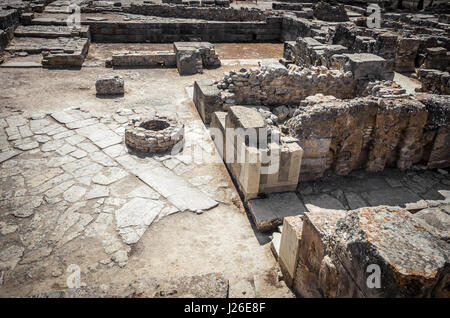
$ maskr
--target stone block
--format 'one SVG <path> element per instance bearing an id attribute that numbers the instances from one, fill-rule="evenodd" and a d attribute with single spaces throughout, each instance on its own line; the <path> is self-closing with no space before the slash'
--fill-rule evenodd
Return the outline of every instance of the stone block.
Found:
<path id="1" fill-rule="evenodd" d="M 294 192 L 286 192 L 282 193 L 277 193 L 269 194 L 267 198 L 259 199 L 253 199 L 248 202 L 251 215 L 259 231 L 266 231 L 276 229 L 278 225 L 282 224 L 284 218 L 290 216 L 301 215 L 307 211 L 303 204 Z"/>
<path id="2" fill-rule="evenodd" d="M 220 94 L 220 91 L 217 87 L 212 81 L 206 80 L 199 80 L 194 82 L 194 87 L 193 100 L 196 107 L 202 119 L 205 124 L 209 124 L 211 121 L 211 114 L 218 111 L 222 111 L 222 107 L 223 105 Z"/>
<path id="3" fill-rule="evenodd" d="M 279 255 L 278 259 L 282 273 L 285 281 L 288 286 L 292 286 L 295 276 L 296 270 L 298 263 L 299 250 L 302 233 L 303 222 L 301 216 L 290 216 L 284 218 L 283 224 L 283 228 L 280 245 Z"/>
<path id="4" fill-rule="evenodd" d="M 347 60 L 344 65 L 344 70 L 352 72 L 355 79 L 386 79 L 390 76 L 387 71 L 386 65 L 386 60 L 379 56 L 373 54 L 365 53 L 358 53 L 354 54 L 343 54 L 346 56 Z"/>
<path id="5" fill-rule="evenodd" d="M 176 67 L 176 56 L 174 52 L 164 51 L 154 51 L 152 52 L 132 52 L 116 54 L 113 54 L 111 60 L 111 65 L 118 67 Z"/>
<path id="6" fill-rule="evenodd" d="M 115 74 L 104 74 L 98 76 L 97 79 L 95 86 L 96 86 L 96 91 L 98 95 L 119 95 L 124 94 L 124 81 L 121 75 Z"/>
<path id="7" fill-rule="evenodd" d="M 261 114 L 257 110 L 257 109 L 253 107 L 237 106 L 230 106 L 227 117 L 226 126 L 228 128 L 233 128 L 254 129 L 258 131 L 266 126 L 264 119 Z"/>
<path id="8" fill-rule="evenodd" d="M 433 228 L 415 218 L 407 210 L 383 207 L 378 208 L 364 208 L 352 211 L 338 221 L 334 230 L 333 240 L 335 245 L 330 244 L 332 259 L 341 263 L 365 297 L 449 297 L 449 291 L 444 287 L 448 280 L 448 243 L 439 238 L 440 234 Z M 378 266 L 380 273 L 380 288 L 372 288 L 368 283 L 370 274 L 374 270 L 368 270 L 370 266 Z M 409 251 L 405 255 L 403 251 Z"/>

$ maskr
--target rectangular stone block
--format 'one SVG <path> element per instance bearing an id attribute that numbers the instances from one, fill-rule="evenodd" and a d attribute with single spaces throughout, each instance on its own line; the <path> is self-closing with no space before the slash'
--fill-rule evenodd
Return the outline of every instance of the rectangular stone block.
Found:
<path id="1" fill-rule="evenodd" d="M 303 223 L 301 216 L 290 216 L 284 218 L 283 227 L 280 245 L 278 261 L 286 283 L 288 286 L 292 286 L 295 276 L 296 270 L 298 263 L 299 250 L 302 233 L 302 229 Z"/>
<path id="2" fill-rule="evenodd" d="M 220 90 L 214 85 L 212 81 L 208 80 L 199 80 L 194 82 L 194 87 L 193 100 L 196 107 L 202 119 L 205 124 L 209 124 L 211 121 L 211 113 L 218 111 L 222 111 L 222 105 L 223 105 L 220 94 Z"/>
<path id="3" fill-rule="evenodd" d="M 355 79 L 387 79 L 389 75 L 387 69 L 387 64 L 385 59 L 377 55 L 366 53 L 359 53 L 355 54 L 343 54 L 348 59 L 344 65 L 344 71 L 351 71 Z"/>

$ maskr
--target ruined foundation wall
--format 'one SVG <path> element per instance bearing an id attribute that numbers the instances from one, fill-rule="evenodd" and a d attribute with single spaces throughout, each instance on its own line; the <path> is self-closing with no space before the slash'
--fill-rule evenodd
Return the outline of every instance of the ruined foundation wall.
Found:
<path id="1" fill-rule="evenodd" d="M 270 10 L 261 10 L 254 8 L 251 9 L 247 8 L 241 8 L 239 9 L 213 6 L 205 7 L 197 7 L 181 5 L 149 4 L 136 4 L 132 3 L 130 7 L 123 10 L 129 13 L 152 16 L 167 17 L 208 20 L 215 21 L 264 21 L 269 17 L 279 14 Z"/>
<path id="2" fill-rule="evenodd" d="M 331 95 L 341 98 L 354 98 L 356 95 L 356 83 L 351 72 L 345 73 L 341 71 L 315 67 L 302 69 L 292 66 L 288 69 L 280 64 L 273 64 L 268 67 L 263 66 L 259 69 L 254 68 L 244 72 L 231 72 L 225 73 L 223 80 L 217 85 L 222 89 L 226 89 L 231 93 L 230 97 L 226 103 L 248 105 L 266 105 L 270 106 L 289 105 L 298 105 L 302 100 L 311 95 L 321 93 L 325 95 Z"/>
<path id="3" fill-rule="evenodd" d="M 410 98 L 390 99 L 378 99 L 371 97 L 367 97 L 346 101 L 333 100 L 316 103 L 306 101 L 293 118 L 288 121 L 286 125 L 293 136 L 299 139 L 299 144 L 304 150 L 300 180 L 310 180 L 322 177 L 328 169 L 339 175 L 346 175 L 356 169 L 363 169 L 374 172 L 381 171 L 386 167 L 396 167 L 403 170 L 422 160 L 423 152 L 423 131 L 427 118 L 426 107 L 421 103 Z"/>
<path id="4" fill-rule="evenodd" d="M 0 53 L 7 46 L 9 42 L 13 37 L 15 28 L 19 25 L 19 14 L 17 10 L 12 9 L 8 10 L 4 10 L 0 9 Z"/>
<path id="5" fill-rule="evenodd" d="M 422 84 L 421 91 L 426 92 L 430 92 L 436 94 L 442 94 L 446 95 L 450 94 L 450 73 L 432 69 L 420 69 L 418 72 L 418 77 Z"/>
<path id="6" fill-rule="evenodd" d="M 91 36 L 93 42 L 132 43 L 144 42 L 159 43 L 170 43 L 180 41 L 188 41 L 194 38 L 203 41 L 215 43 L 240 42 L 267 42 L 279 40 L 281 32 L 281 21 L 276 18 L 273 19 L 269 18 L 264 22 L 219 22 L 215 21 L 199 22 L 145 23 L 103 22 L 86 22 L 90 27 Z"/>

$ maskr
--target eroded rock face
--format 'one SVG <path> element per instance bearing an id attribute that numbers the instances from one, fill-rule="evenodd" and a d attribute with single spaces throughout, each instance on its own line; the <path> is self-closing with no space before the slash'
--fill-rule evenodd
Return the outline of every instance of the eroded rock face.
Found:
<path id="1" fill-rule="evenodd" d="M 430 168 L 440 168 L 450 166 L 450 108 L 449 95 L 439 95 L 425 94 L 418 97 L 418 98 L 426 107 L 428 113 L 428 117 L 424 132 L 423 144 L 424 150 L 424 159 L 428 162 L 427 166 Z"/>
<path id="2" fill-rule="evenodd" d="M 326 170 L 331 169 L 337 174 L 344 175 L 355 169 L 364 168 L 369 171 L 381 171 L 387 166 L 395 166 L 403 170 L 422 159 L 422 132 L 426 122 L 427 114 L 425 106 L 421 103 L 409 98 L 387 99 L 376 99 L 372 97 L 359 98 L 349 101 L 343 101 L 330 98 L 318 98 L 309 97 L 303 102 L 293 118 L 288 121 L 286 125 L 292 135 L 299 139 L 303 152 L 301 180 L 308 180 L 321 177 Z"/>
<path id="3" fill-rule="evenodd" d="M 294 285 L 295 289 L 303 296 L 322 297 L 450 297 L 449 281 L 450 277 L 449 254 L 449 244 L 442 235 L 442 231 L 403 209 L 390 207 L 377 207 L 373 208 L 362 208 L 347 212 L 305 212 L 298 263 Z"/>

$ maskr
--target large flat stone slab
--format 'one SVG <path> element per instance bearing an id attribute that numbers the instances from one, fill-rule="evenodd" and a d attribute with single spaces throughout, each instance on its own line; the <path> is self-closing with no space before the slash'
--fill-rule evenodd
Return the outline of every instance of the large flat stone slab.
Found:
<path id="1" fill-rule="evenodd" d="M 130 244 L 137 243 L 148 227 L 155 219 L 161 211 L 165 204 L 161 201 L 144 199 L 145 198 L 135 198 L 124 205 L 118 210 L 115 213 L 116 222 L 119 233 L 125 243 Z"/>
<path id="2" fill-rule="evenodd" d="M 405 187 L 399 187 L 401 188 L 382 189 L 366 192 L 361 193 L 361 196 L 368 202 L 370 206 L 378 206 L 382 205 L 393 206 L 407 207 L 407 204 L 416 203 L 422 200 L 421 197 Z"/>
<path id="3" fill-rule="evenodd" d="M 102 149 L 122 142 L 122 137 L 112 131 L 106 126 L 103 124 L 99 123 L 97 124 L 77 129 L 77 132 L 81 135 L 91 140 L 95 144 Z"/>
<path id="4" fill-rule="evenodd" d="M 307 210 L 301 201 L 294 192 L 286 192 L 282 193 L 278 193 L 270 194 L 267 198 L 261 199 L 255 199 L 249 200 L 249 209 L 253 219 L 257 227 L 260 231 L 267 231 L 275 228 L 282 223 L 284 217 L 300 215 L 307 211 Z"/>
<path id="5" fill-rule="evenodd" d="M 171 203 L 181 211 L 185 211 L 187 210 L 196 212 L 201 211 L 208 210 L 218 205 L 218 202 L 210 198 L 205 194 L 169 170 L 161 167 L 157 167 L 152 169 L 137 171 L 137 177 L 143 181 L 167 199 Z"/>

